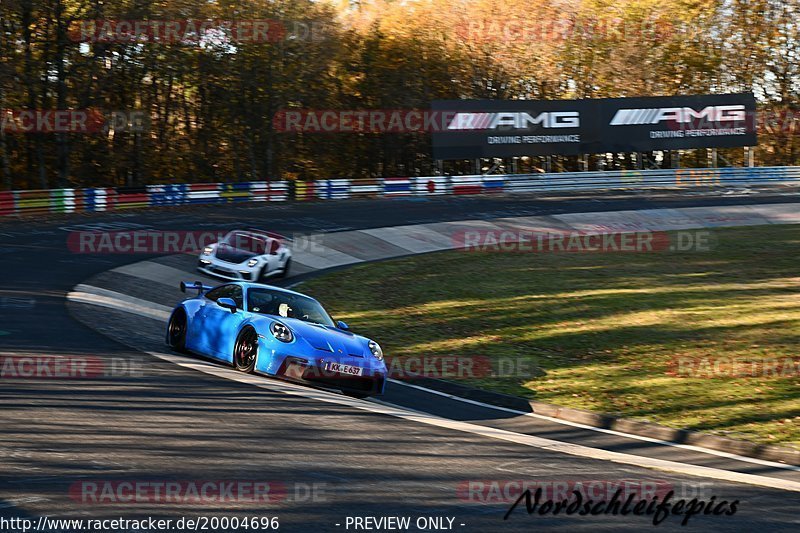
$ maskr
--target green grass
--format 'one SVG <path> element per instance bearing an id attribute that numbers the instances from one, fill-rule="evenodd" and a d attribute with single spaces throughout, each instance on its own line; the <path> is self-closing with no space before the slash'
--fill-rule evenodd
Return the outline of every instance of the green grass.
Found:
<path id="1" fill-rule="evenodd" d="M 522 358 L 538 369 L 532 376 L 495 377 L 467 380 L 472 385 L 556 404 L 657 422 L 669 426 L 710 432 L 767 443 L 800 447 L 800 376 L 796 370 L 780 376 L 733 377 L 686 377 L 675 375 L 675 360 L 682 357 L 731 357 L 752 359 L 793 358 L 800 356 L 800 225 L 714 230 L 716 245 L 711 252 L 689 252 L 556 254 L 447 252 L 360 266 L 309 281 L 299 289 L 320 299 L 336 318 L 349 322 L 353 330 L 378 340 L 390 356 L 489 356 L 492 360 Z"/>

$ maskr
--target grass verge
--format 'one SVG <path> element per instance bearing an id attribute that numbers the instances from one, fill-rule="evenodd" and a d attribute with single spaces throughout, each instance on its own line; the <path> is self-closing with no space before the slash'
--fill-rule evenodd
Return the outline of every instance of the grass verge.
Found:
<path id="1" fill-rule="evenodd" d="M 495 373 L 502 368 L 512 375 L 474 375 L 462 383 L 570 407 L 613 414 L 764 443 L 800 446 L 800 225 L 714 229 L 711 251 L 687 252 L 551 254 L 471 252 L 446 252 L 359 266 L 311 280 L 299 289 L 320 299 L 334 317 L 349 322 L 353 330 L 380 341 L 386 353 L 397 358 L 448 356 L 491 360 Z"/>

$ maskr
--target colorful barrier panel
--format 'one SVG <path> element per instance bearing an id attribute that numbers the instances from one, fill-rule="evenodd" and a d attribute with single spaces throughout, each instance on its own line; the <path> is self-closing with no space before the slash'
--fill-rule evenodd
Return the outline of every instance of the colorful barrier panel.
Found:
<path id="1" fill-rule="evenodd" d="M 158 206 L 179 205 L 184 203 L 188 185 L 184 184 L 172 184 L 170 185 L 147 185 L 147 191 L 150 197 L 150 206 Z"/>
<path id="2" fill-rule="evenodd" d="M 269 188 L 268 197 L 269 201 L 288 201 L 289 191 L 288 183 L 285 181 L 277 181 L 275 182 L 269 182 Z"/>
<path id="3" fill-rule="evenodd" d="M 187 204 L 197 204 L 218 203 L 222 201 L 220 197 L 219 187 L 219 183 L 212 183 L 208 184 L 190 184 L 185 196 Z"/>
<path id="4" fill-rule="evenodd" d="M 251 200 L 250 184 L 246 182 L 242 183 L 224 183 L 218 184 L 220 198 L 228 202 L 239 202 Z"/>
<path id="5" fill-rule="evenodd" d="M 15 212 L 15 196 L 14 192 L 10 191 L 4 191 L 0 193 L 0 216 L 13 215 Z"/>
<path id="6" fill-rule="evenodd" d="M 448 194 L 448 182 L 449 178 L 445 176 L 435 176 L 431 177 L 418 177 L 414 178 L 414 193 L 418 195 L 443 195 Z"/>
<path id="7" fill-rule="evenodd" d="M 451 183 L 452 193 L 455 195 L 468 195 L 481 194 L 483 191 L 483 176 L 479 175 L 471 175 L 467 176 L 451 176 Z"/>
<path id="8" fill-rule="evenodd" d="M 50 213 L 50 190 L 28 190 L 26 191 L 17 191 L 15 194 L 15 207 L 17 211 L 21 211 L 29 214 Z"/>
<path id="9" fill-rule="evenodd" d="M 74 189 L 55 189 L 50 191 L 50 212 L 61 213 L 68 213 L 75 212 L 75 193 Z"/>
<path id="10" fill-rule="evenodd" d="M 295 200 L 302 201 L 417 195 L 470 195 L 502 192 L 533 193 L 622 189 L 671 188 L 680 189 L 707 186 L 746 187 L 772 183 L 800 183 L 800 167 L 776 167 L 742 168 L 724 168 L 600 171 L 518 175 L 486 175 L 376 178 L 351 180 L 346 178 L 320 180 L 315 182 L 293 181 L 146 185 L 137 187 L 1 191 L 0 196 L 0 216 L 51 213 L 91 212 L 189 204 L 210 204 L 230 202 Z"/>
<path id="11" fill-rule="evenodd" d="M 326 180 L 317 180 L 317 196 L 322 199 L 346 199 L 350 197 L 350 179 L 328 179 Z"/>
<path id="12" fill-rule="evenodd" d="M 371 198 L 380 196 L 383 192 L 383 182 L 378 178 L 361 178 L 357 179 L 351 180 L 350 187 L 350 196 L 356 198 Z"/>
<path id="13" fill-rule="evenodd" d="M 114 209 L 126 209 L 146 207 L 150 206 L 150 199 L 146 187 L 118 187 L 115 192 L 111 194 L 109 204 Z"/>
<path id="14" fill-rule="evenodd" d="M 315 199 L 315 182 L 298 181 L 293 181 L 294 185 L 294 199 L 298 201 L 309 201 Z"/>
<path id="15" fill-rule="evenodd" d="M 412 194 L 411 185 L 411 178 L 395 177 L 383 179 L 383 192 L 385 196 L 404 196 Z"/>
<path id="16" fill-rule="evenodd" d="M 500 175 L 496 176 L 483 176 L 482 183 L 483 193 L 498 193 L 503 192 L 505 183 L 504 177 Z"/>
<path id="17" fill-rule="evenodd" d="M 257 182 L 249 182 L 249 188 L 250 192 L 251 200 L 260 202 L 269 200 L 269 186 L 268 182 L 264 181 Z"/>
<path id="18" fill-rule="evenodd" d="M 107 207 L 108 190 L 104 188 L 91 188 L 83 190 L 83 209 L 89 212 L 102 211 L 106 211 Z"/>

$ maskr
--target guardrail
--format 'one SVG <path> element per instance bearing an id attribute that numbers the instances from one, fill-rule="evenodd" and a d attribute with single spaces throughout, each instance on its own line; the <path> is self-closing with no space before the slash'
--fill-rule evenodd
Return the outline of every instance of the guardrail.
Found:
<path id="1" fill-rule="evenodd" d="M 224 203 L 334 200 L 356 198 L 410 196 L 471 195 L 504 192 L 531 192 L 663 188 L 688 188 L 700 186 L 738 186 L 800 182 L 800 167 L 763 167 L 751 168 L 732 167 L 712 169 L 630 170 L 620 171 L 494 175 L 407 177 L 364 179 L 328 179 L 309 182 L 264 181 L 252 182 L 154 185 L 135 187 L 0 191 L 0 216 L 52 213 L 91 212 L 150 207 Z"/>

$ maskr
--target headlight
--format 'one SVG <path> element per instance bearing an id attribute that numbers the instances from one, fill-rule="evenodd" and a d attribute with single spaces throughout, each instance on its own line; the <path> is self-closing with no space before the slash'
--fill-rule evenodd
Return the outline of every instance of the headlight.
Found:
<path id="1" fill-rule="evenodd" d="M 258 264 L 258 260 L 256 259 L 250 259 L 247 264 L 248 267 L 253 267 L 257 265 Z"/>
<path id="2" fill-rule="evenodd" d="M 384 356 L 384 355 L 381 348 L 377 343 L 373 341 L 369 341 L 369 345 L 368 343 L 369 348 L 373 355 L 375 357 L 379 360 L 383 360 Z"/>
<path id="3" fill-rule="evenodd" d="M 211 246 L 206 246 L 205 248 L 204 246 L 203 253 L 205 255 L 210 255 L 213 251 L 213 247 Z"/>
<path id="4" fill-rule="evenodd" d="M 282 342 L 286 342 L 287 343 L 293 341 L 293 335 L 291 331 L 288 327 L 283 324 L 278 322 L 274 322 L 270 327 L 271 332 L 275 338 Z"/>

